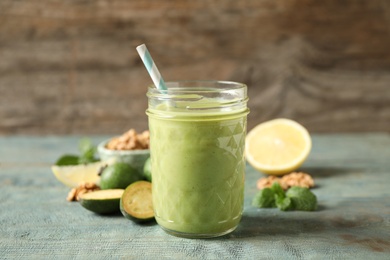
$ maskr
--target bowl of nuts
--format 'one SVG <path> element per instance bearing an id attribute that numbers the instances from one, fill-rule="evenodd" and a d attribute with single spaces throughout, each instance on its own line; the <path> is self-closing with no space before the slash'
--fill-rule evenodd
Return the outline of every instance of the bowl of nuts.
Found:
<path id="1" fill-rule="evenodd" d="M 131 129 L 126 132 L 121 135 L 122 136 L 117 136 L 102 142 L 98 145 L 97 150 L 101 160 L 109 163 L 122 162 L 130 164 L 134 168 L 141 174 L 143 173 L 143 168 L 146 160 L 150 157 L 149 144 L 149 131 L 145 131 L 139 134 L 133 129 Z"/>

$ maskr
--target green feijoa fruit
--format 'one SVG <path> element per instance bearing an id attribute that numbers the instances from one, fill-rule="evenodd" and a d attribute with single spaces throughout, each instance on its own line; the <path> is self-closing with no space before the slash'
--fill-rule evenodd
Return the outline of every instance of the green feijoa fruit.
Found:
<path id="1" fill-rule="evenodd" d="M 99 185 L 102 190 L 109 189 L 124 189 L 132 183 L 141 179 L 141 177 L 137 170 L 132 167 L 126 163 L 119 162 L 108 166 L 102 171 Z"/>

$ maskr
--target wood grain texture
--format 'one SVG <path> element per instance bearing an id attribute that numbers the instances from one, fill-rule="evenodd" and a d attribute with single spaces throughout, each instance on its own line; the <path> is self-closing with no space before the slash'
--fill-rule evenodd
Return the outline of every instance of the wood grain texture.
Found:
<path id="1" fill-rule="evenodd" d="M 147 106 L 146 87 L 151 81 L 134 49 L 138 44 L 146 43 L 166 80 L 197 79 L 216 79 L 240 81 L 248 84 L 250 101 L 249 129 L 261 122 L 278 117 L 287 117 L 297 120 L 314 132 L 345 132 L 390 131 L 390 2 L 385 0 L 359 1 L 270 0 L 220 1 L 141 1 L 109 0 L 91 1 L 61 0 L 22 1 L 2 0 L 0 7 L 0 134 L 118 134 L 132 127 L 140 131 L 148 127 L 145 112 Z"/>
<path id="2" fill-rule="evenodd" d="M 313 135 L 313 149 L 302 169 L 313 176 L 316 186 L 312 191 L 317 195 L 319 208 L 313 212 L 283 212 L 278 209 L 257 209 L 250 204 L 257 191 L 256 182 L 263 175 L 248 166 L 246 170 L 244 211 L 242 219 L 238 227 L 233 233 L 217 239 L 190 239 L 178 238 L 167 234 L 155 223 L 144 225 L 136 224 L 120 215 L 108 216 L 101 216 L 88 211 L 75 202 L 67 202 L 66 197 L 69 189 L 56 180 L 49 167 L 60 155 L 76 151 L 79 136 L 55 137 L 42 137 L 8 136 L 0 138 L 0 250 L 2 259 L 182 259 L 384 259 L 388 259 L 390 252 L 390 191 L 388 187 L 390 180 L 389 170 L 390 166 L 390 134 L 362 134 L 346 135 Z M 90 136 L 95 143 L 105 140 L 108 136 Z"/>

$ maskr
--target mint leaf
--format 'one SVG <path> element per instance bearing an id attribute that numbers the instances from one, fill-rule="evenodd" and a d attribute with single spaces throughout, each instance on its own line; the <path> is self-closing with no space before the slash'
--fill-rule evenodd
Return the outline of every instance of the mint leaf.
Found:
<path id="1" fill-rule="evenodd" d="M 79 159 L 79 164 L 82 164 L 94 162 L 98 161 L 99 160 L 95 158 L 96 148 L 88 138 L 84 138 L 79 141 L 79 150 L 81 154 L 80 158 Z"/>
<path id="2" fill-rule="evenodd" d="M 99 161 L 100 160 L 96 158 L 80 157 L 79 156 L 78 164 L 86 164 Z"/>
<path id="3" fill-rule="evenodd" d="M 274 193 L 275 202 L 276 206 L 277 207 L 281 210 L 284 211 L 292 209 L 292 205 L 291 200 L 290 198 L 286 197 L 285 191 L 282 188 L 279 183 L 275 182 L 274 182 L 271 187 L 271 189 Z"/>
<path id="4" fill-rule="evenodd" d="M 62 166 L 71 165 L 75 165 L 79 164 L 79 157 L 75 155 L 63 155 L 56 161 L 55 165 Z"/>
<path id="5" fill-rule="evenodd" d="M 316 210 L 317 206 L 317 199 L 314 193 L 313 193 L 307 188 L 300 187 L 296 186 L 293 187 L 292 187 L 286 192 L 286 196 L 291 199 L 292 204 L 294 209 L 296 210 L 307 211 L 312 211 Z"/>
<path id="6" fill-rule="evenodd" d="M 275 201 L 276 205 L 280 210 L 284 211 L 291 210 L 293 209 L 293 205 L 290 198 L 288 197 L 284 197 L 284 198 L 276 196 Z"/>
<path id="7" fill-rule="evenodd" d="M 96 149 L 90 140 L 91 139 L 85 138 L 81 139 L 80 138 L 79 145 L 79 149 L 80 153 L 86 157 L 90 156 L 92 153 L 92 157 L 93 156 Z"/>
<path id="8" fill-rule="evenodd" d="M 275 207 L 275 193 L 269 188 L 265 188 L 261 190 L 255 195 L 255 196 L 252 201 L 252 205 L 256 207 L 263 208 L 270 208 Z"/>
<path id="9" fill-rule="evenodd" d="M 271 189 L 275 194 L 277 197 L 284 198 L 285 196 L 285 192 L 281 187 L 279 183 L 275 182 L 274 182 L 271 187 Z"/>

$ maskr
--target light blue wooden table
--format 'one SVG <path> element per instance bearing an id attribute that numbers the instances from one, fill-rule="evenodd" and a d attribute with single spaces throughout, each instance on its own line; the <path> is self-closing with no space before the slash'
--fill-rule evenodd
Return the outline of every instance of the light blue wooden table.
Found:
<path id="1" fill-rule="evenodd" d="M 114 216 L 100 216 L 85 210 L 77 203 L 69 203 L 65 199 L 69 189 L 56 180 L 50 169 L 50 165 L 63 153 L 76 152 L 79 136 L 55 137 L 0 137 L 0 259 L 196 259 L 390 259 L 390 134 L 361 134 L 345 135 L 314 135 L 313 140 L 313 151 L 301 169 L 313 175 L 317 186 L 313 191 L 318 196 L 319 210 L 315 212 L 282 212 L 277 209 L 257 209 L 249 205 L 256 191 L 256 180 L 263 175 L 247 166 L 244 216 L 237 230 L 229 235 L 220 238 L 195 240 L 178 238 L 166 234 L 154 223 L 146 225 L 138 225 L 118 215 Z M 107 136 L 96 136 L 91 139 L 96 143 L 107 138 Z"/>

